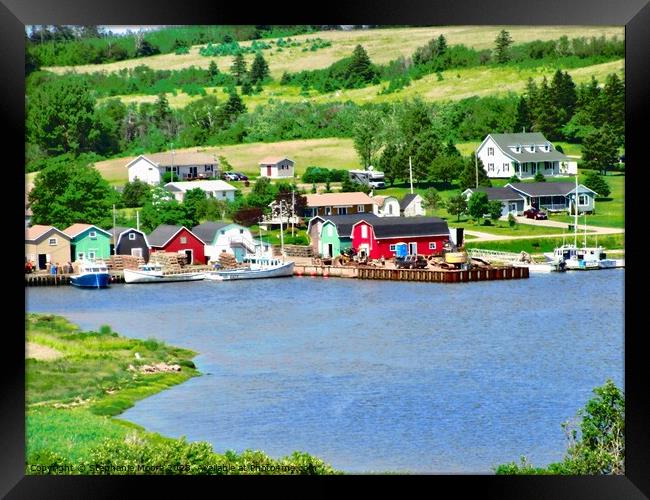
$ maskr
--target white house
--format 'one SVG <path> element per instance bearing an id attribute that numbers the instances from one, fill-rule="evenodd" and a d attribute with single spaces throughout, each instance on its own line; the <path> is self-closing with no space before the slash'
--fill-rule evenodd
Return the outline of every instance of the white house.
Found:
<path id="1" fill-rule="evenodd" d="M 406 194 L 403 198 L 399 203 L 401 213 L 404 217 L 408 217 L 425 216 L 425 210 L 423 207 L 423 198 L 418 194 Z"/>
<path id="2" fill-rule="evenodd" d="M 489 134 L 477 149 L 477 155 L 483 163 L 488 177 L 493 178 L 509 178 L 516 174 L 520 179 L 533 178 L 539 171 L 545 176 L 568 176 L 577 174 L 577 161 L 557 151 L 551 143 L 540 133 L 514 133 L 512 134 Z"/>
<path id="3" fill-rule="evenodd" d="M 259 161 L 260 169 L 260 177 L 277 178 L 292 178 L 294 175 L 294 161 L 285 157 L 266 157 Z"/>
<path id="4" fill-rule="evenodd" d="M 204 252 L 209 262 L 218 262 L 220 253 L 228 253 L 234 255 L 237 261 L 241 262 L 246 255 L 256 254 L 261 254 L 268 257 L 272 257 L 272 247 L 270 243 L 263 243 L 258 240 L 254 239 L 249 229 L 245 227 L 234 223 L 222 222 L 205 222 L 192 228 L 192 232 L 205 242 Z"/>
<path id="5" fill-rule="evenodd" d="M 165 188 L 175 197 L 177 201 L 182 202 L 187 191 L 193 189 L 198 188 L 204 191 L 208 197 L 214 198 L 218 200 L 229 201 L 234 201 L 237 189 L 231 185 L 221 180 L 206 180 L 204 181 L 172 182 L 165 184 Z"/>
<path id="6" fill-rule="evenodd" d="M 219 178 L 219 164 L 213 155 L 196 152 L 164 152 L 138 156 L 127 164 L 129 183 L 137 179 L 152 185 L 157 185 L 162 181 L 164 173 L 169 172 L 173 173 L 172 181 Z"/>
<path id="7" fill-rule="evenodd" d="M 400 206 L 399 202 L 396 197 L 390 196 L 382 196 L 379 195 L 371 197 L 374 202 L 373 213 L 380 217 L 400 217 Z"/>

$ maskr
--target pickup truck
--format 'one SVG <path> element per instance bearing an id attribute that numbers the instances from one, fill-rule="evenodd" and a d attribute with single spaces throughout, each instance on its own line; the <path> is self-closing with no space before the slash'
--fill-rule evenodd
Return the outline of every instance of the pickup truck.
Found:
<path id="1" fill-rule="evenodd" d="M 406 269 L 423 269 L 428 266 L 428 262 L 423 256 L 419 255 L 408 255 L 404 257 L 395 257 L 395 267 L 399 269 L 405 268 Z"/>

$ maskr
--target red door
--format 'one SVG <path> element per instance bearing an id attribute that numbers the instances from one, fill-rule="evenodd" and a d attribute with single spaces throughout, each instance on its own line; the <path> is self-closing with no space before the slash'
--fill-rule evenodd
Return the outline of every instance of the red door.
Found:
<path id="1" fill-rule="evenodd" d="M 272 166 L 268 165 L 270 166 L 267 166 L 267 176 L 270 177 L 272 176 Z"/>

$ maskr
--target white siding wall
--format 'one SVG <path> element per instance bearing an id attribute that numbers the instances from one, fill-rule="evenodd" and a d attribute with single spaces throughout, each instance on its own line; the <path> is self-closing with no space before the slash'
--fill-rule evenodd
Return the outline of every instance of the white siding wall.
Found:
<path id="1" fill-rule="evenodd" d="M 128 169 L 128 176 L 129 182 L 133 182 L 137 178 L 142 181 L 152 185 L 158 185 L 161 179 L 161 176 L 158 168 L 154 166 L 149 162 L 142 158 L 140 158 L 131 165 Z"/>
<path id="2" fill-rule="evenodd" d="M 270 177 L 267 172 L 268 172 L 267 165 L 260 165 L 260 176 L 264 177 L 277 178 L 289 178 L 294 176 L 294 166 L 292 162 L 286 159 L 276 165 L 272 165 L 271 169 L 271 173 Z M 278 168 L 283 167 L 285 168 Z"/>
<path id="3" fill-rule="evenodd" d="M 249 242 L 253 242 L 253 238 L 249 229 L 243 227 L 243 233 L 239 233 L 242 228 L 234 227 L 225 228 L 225 233 L 221 235 L 221 230 L 217 233 L 214 244 L 205 246 L 205 255 L 210 259 L 208 260 L 218 261 L 220 255 L 224 250 L 228 253 L 234 255 L 234 252 L 231 246 L 231 239 L 243 238 Z"/>
<path id="4" fill-rule="evenodd" d="M 504 154 L 501 151 L 490 136 L 483 146 L 478 152 L 478 156 L 482 161 L 485 167 L 488 177 L 493 178 L 508 178 L 515 174 L 516 170 L 512 165 L 512 160 Z M 489 148 L 493 148 L 493 154 L 489 156 Z M 493 169 L 490 168 L 489 164 L 493 164 Z M 503 166 L 507 163 L 507 167 Z"/>
<path id="5" fill-rule="evenodd" d="M 405 210 L 404 213 L 404 217 L 424 216 L 426 212 L 422 206 L 422 200 L 418 195 L 412 202 Z"/>
<path id="6" fill-rule="evenodd" d="M 398 200 L 393 198 L 386 198 L 382 207 L 379 207 L 375 204 L 373 204 L 373 213 L 380 217 L 400 217 L 400 208 Z"/>

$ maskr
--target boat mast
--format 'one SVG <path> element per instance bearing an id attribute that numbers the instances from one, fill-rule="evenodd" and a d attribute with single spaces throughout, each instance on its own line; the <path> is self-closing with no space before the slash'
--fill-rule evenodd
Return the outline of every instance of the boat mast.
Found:
<path id="1" fill-rule="evenodd" d="M 574 247 L 577 248 L 577 236 L 578 228 L 577 230 L 578 222 L 578 175 L 576 172 L 576 185 L 575 192 L 574 205 L 575 211 L 574 234 Z"/>
<path id="2" fill-rule="evenodd" d="M 280 230 L 281 250 L 281 255 L 283 262 L 284 260 L 284 245 L 283 230 L 283 226 L 282 217 L 283 213 L 282 208 L 283 200 L 280 200 L 279 203 L 280 223 Z"/>

